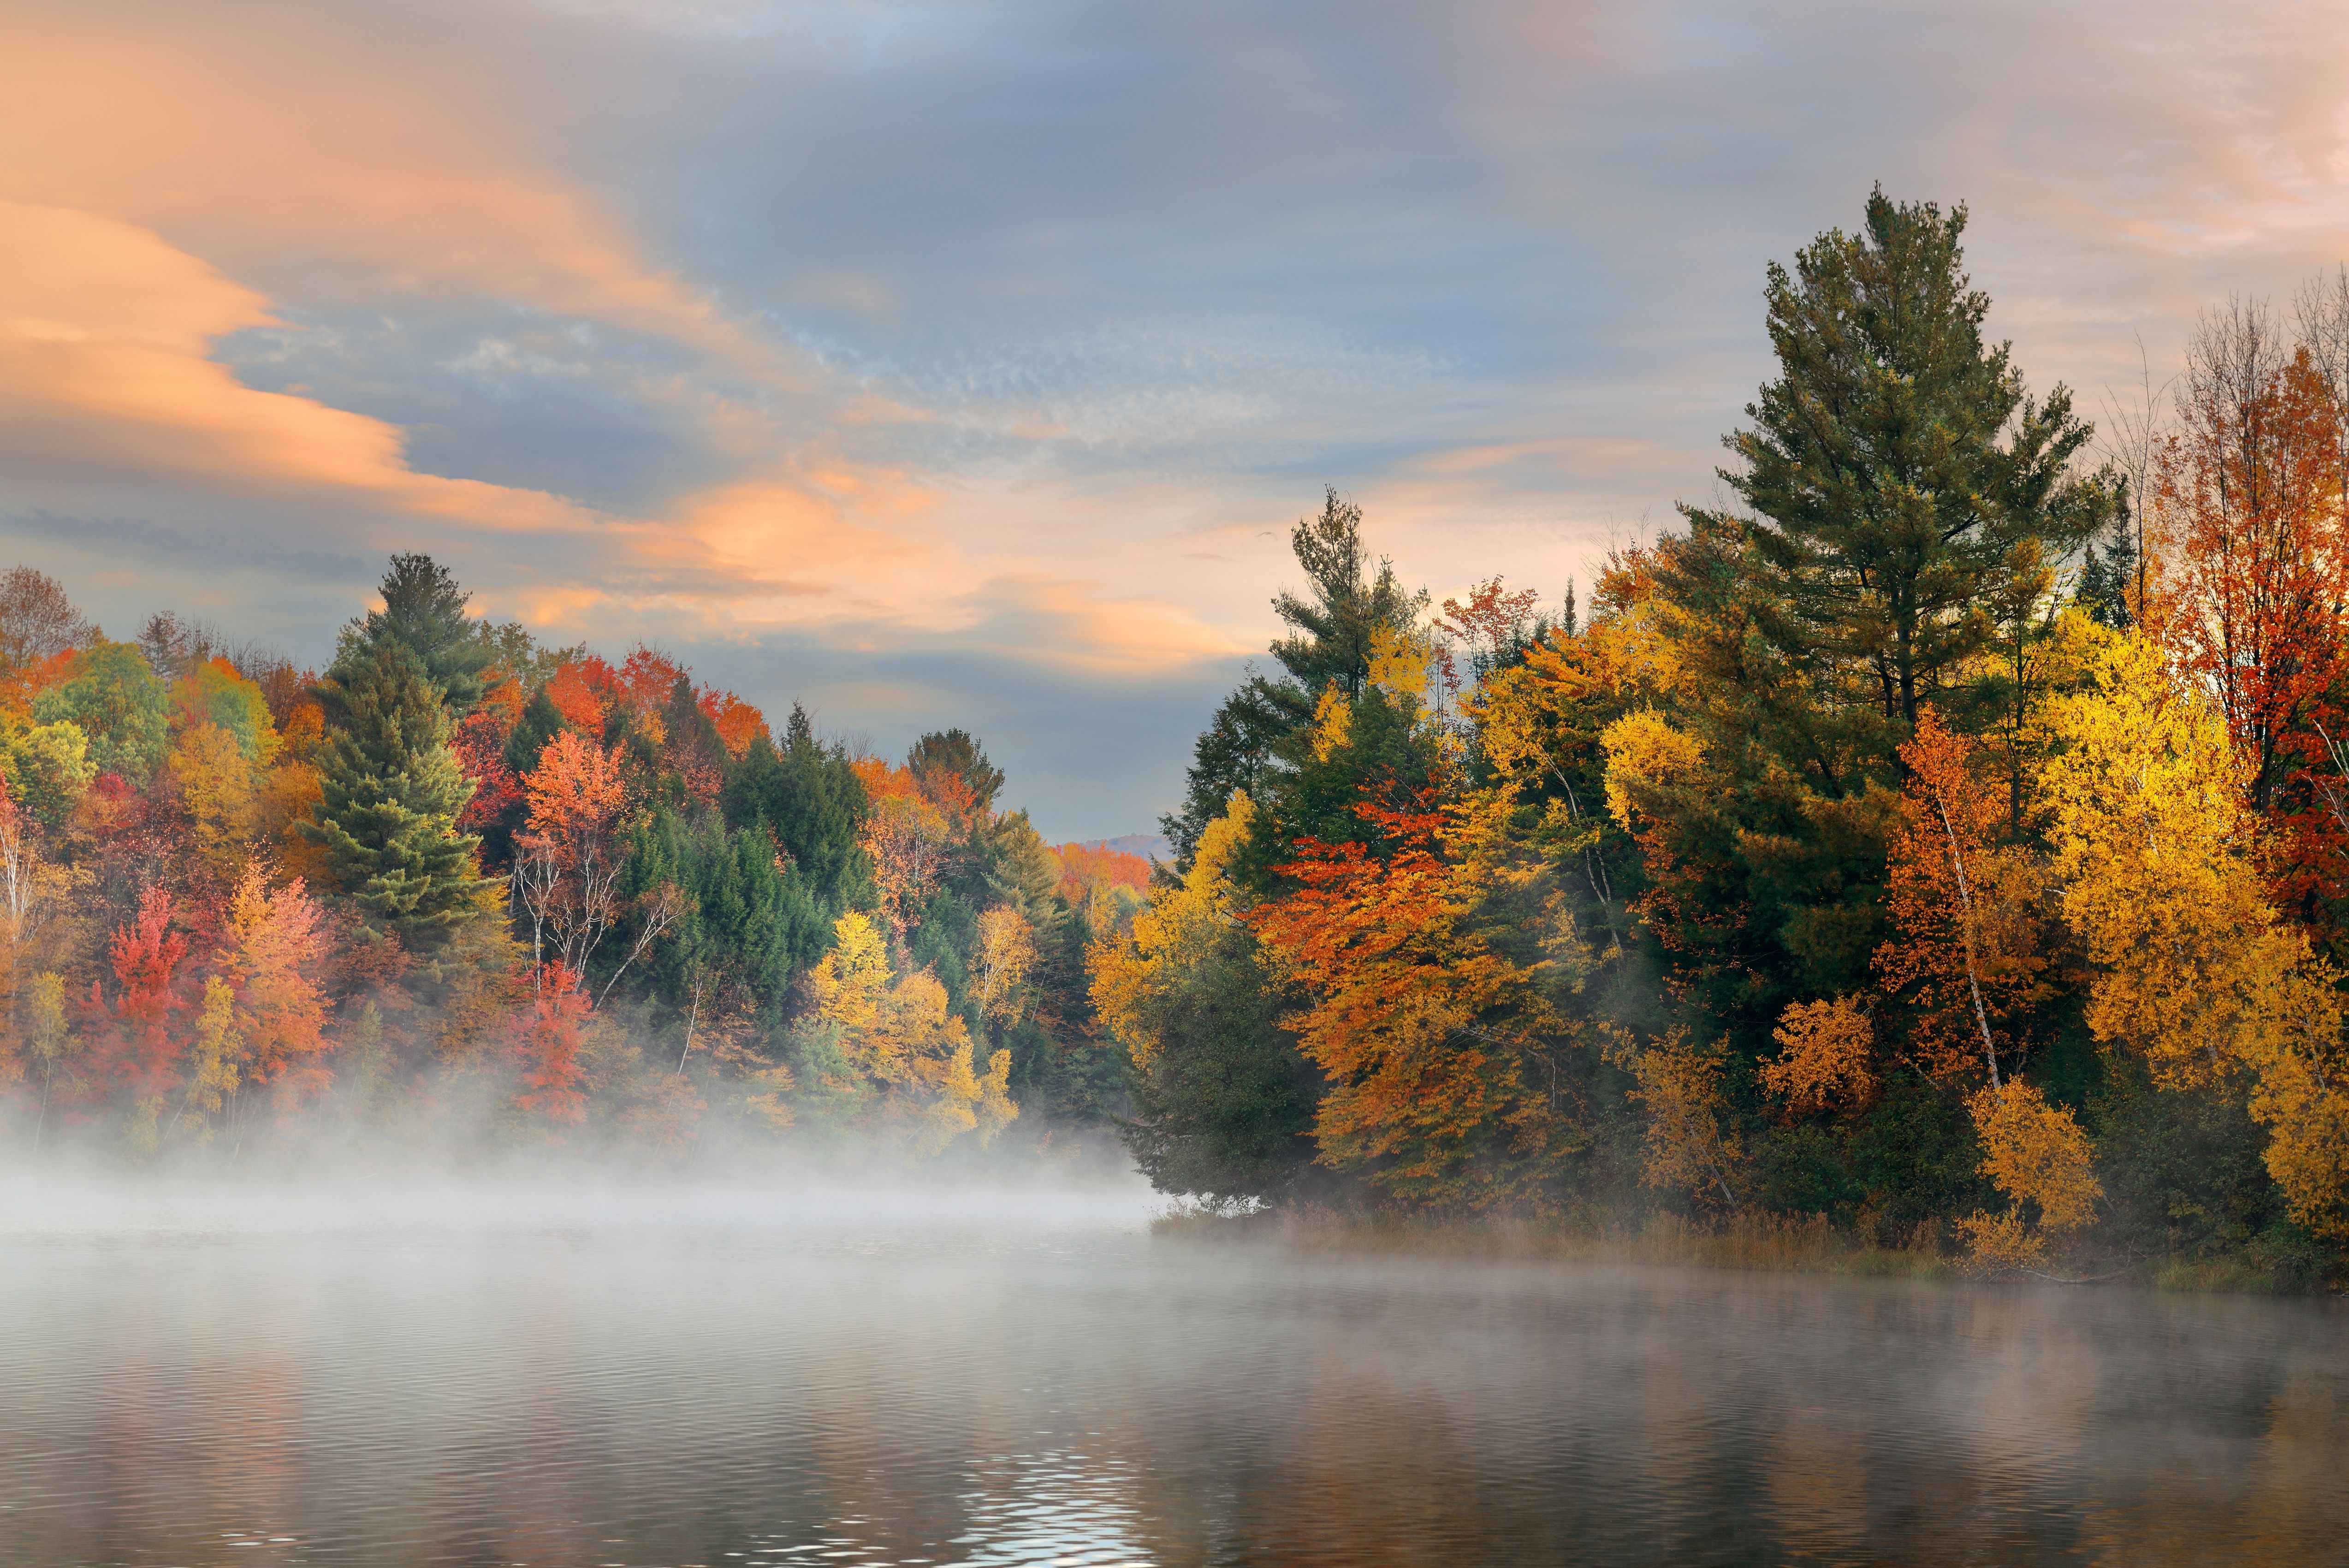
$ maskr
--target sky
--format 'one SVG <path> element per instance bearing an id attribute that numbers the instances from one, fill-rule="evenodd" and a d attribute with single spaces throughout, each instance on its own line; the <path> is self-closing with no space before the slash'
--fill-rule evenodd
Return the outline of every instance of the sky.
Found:
<path id="1" fill-rule="evenodd" d="M 49 571 L 116 637 L 167 607 L 321 663 L 397 550 L 443 560 L 489 616 L 618 656 L 642 639 L 779 715 L 799 700 L 824 732 L 890 753 L 935 727 L 973 730 L 1052 840 L 1143 832 L 1177 800 L 1193 736 L 1278 628 L 1269 598 L 1297 579 L 1286 532 L 1332 484 L 1361 504 L 1372 545 L 1440 599 L 1496 573 L 1554 601 L 1605 552 L 1720 498 L 1718 441 L 1772 369 L 1761 312 L 1764 271 L 1826 228 L 1857 226 L 1868 191 L 1969 206 L 1968 265 L 2035 391 L 2064 381 L 2093 419 L 2169 377 L 2198 312 L 2237 294 L 2277 300 L 2349 255 L 2349 14 L 2344 5 L 1480 3 L 968 0 L 494 0 L 202 5 L 15 0 L 0 16 L 0 556 Z"/>

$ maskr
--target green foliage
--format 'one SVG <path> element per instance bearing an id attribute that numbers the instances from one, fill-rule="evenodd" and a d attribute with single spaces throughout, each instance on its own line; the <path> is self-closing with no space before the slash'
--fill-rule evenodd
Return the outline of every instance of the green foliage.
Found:
<path id="1" fill-rule="evenodd" d="M 326 711 L 326 736 L 317 754 L 324 795 L 312 822 L 300 825 L 302 835 L 323 848 L 334 880 L 378 929 L 395 932 L 410 951 L 431 952 L 445 945 L 454 929 L 490 912 L 495 883 L 475 875 L 476 838 L 458 832 L 453 821 L 473 792 L 447 744 L 450 721 L 421 660 L 403 643 L 387 638 L 321 685 L 316 692 Z"/>
<path id="2" fill-rule="evenodd" d="M 519 777 L 534 772 L 546 744 L 558 733 L 570 727 L 541 683 L 523 708 L 507 739 L 502 756 L 505 767 Z"/>
<path id="3" fill-rule="evenodd" d="M 1881 1220 L 1909 1225 L 1946 1215 L 1967 1212 L 1993 1200 L 1987 1184 L 1978 1174 L 1980 1152 L 1974 1127 L 1959 1097 L 1947 1090 L 1909 1075 L 1894 1078 L 1881 1101 L 1865 1116 L 1849 1144 L 1850 1164 L 1866 1206 Z"/>
<path id="4" fill-rule="evenodd" d="M 0 719 L 0 780 L 5 782 L 9 798 L 44 826 L 54 829 L 63 823 L 98 772 L 88 758 L 87 740 L 77 726 L 67 722 L 32 725 Z"/>
<path id="5" fill-rule="evenodd" d="M 489 664 L 527 691 L 540 690 L 563 664 L 586 658 L 590 650 L 585 643 L 554 648 L 543 645 L 519 622 L 494 624 L 484 621 L 476 623 L 475 636 L 489 653 Z"/>
<path id="6" fill-rule="evenodd" d="M 1269 797 L 1272 774 L 1279 765 L 1278 750 L 1301 725 L 1288 697 L 1258 676 L 1231 693 L 1219 706 L 1195 744 L 1194 761 L 1188 769 L 1184 806 L 1161 818 L 1161 827 L 1174 848 L 1174 870 L 1187 870 L 1204 828 L 1220 815 L 1235 792 L 1255 798 Z"/>
<path id="7" fill-rule="evenodd" d="M 339 679 L 362 666 L 383 644 L 398 644 L 414 655 L 428 680 L 460 717 L 480 702 L 485 691 L 483 673 L 499 659 L 501 649 L 464 611 L 471 596 L 463 592 L 447 569 L 422 554 L 394 555 L 379 587 L 385 607 L 354 619 L 343 631 L 330 676 Z"/>
<path id="8" fill-rule="evenodd" d="M 1320 692 L 1334 684 L 1348 699 L 1359 697 L 1367 684 L 1373 640 L 1380 632 L 1410 631 L 1430 602 L 1426 591 L 1405 592 L 1387 559 L 1381 556 L 1373 566 L 1361 533 L 1361 510 L 1328 487 L 1322 514 L 1293 525 L 1291 549 L 1309 579 L 1309 596 L 1282 591 L 1273 601 L 1277 615 L 1296 630 L 1273 643 L 1270 649 L 1305 698 L 1304 717 Z"/>
<path id="9" fill-rule="evenodd" d="M 2092 544 L 2085 553 L 2077 590 L 2077 600 L 2099 624 L 2117 629 L 2127 629 L 2131 624 L 2128 598 L 2134 588 L 2137 564 L 2137 551 L 2124 512 L 2121 524 L 2106 539 L 2105 554 L 2100 557 Z"/>
<path id="10" fill-rule="evenodd" d="M 931 897 L 909 932 L 907 949 L 911 966 L 928 969 L 946 989 L 951 1009 L 965 1015 L 967 1023 L 977 1026 L 976 1008 L 970 992 L 969 957 L 978 940 L 978 909 L 953 888 L 943 888 Z"/>
<path id="11" fill-rule="evenodd" d="M 619 890 L 625 901 L 638 911 L 622 925 L 600 959 L 606 975 L 634 947 L 644 902 L 667 883 L 683 894 L 684 910 L 669 933 L 650 945 L 629 984 L 679 1017 L 692 1008 L 698 985 L 708 1017 L 715 1015 L 722 1001 L 739 1002 L 770 1026 L 781 1021 L 795 977 L 818 960 L 831 939 L 830 919 L 802 876 L 776 866 L 771 844 L 756 829 L 730 830 L 718 821 L 661 810 L 640 821 L 632 831 Z"/>
<path id="12" fill-rule="evenodd" d="M 1151 1024 L 1162 1044 L 1146 1067 L 1133 1071 L 1129 1087 L 1134 1113 L 1121 1133 L 1139 1168 L 1160 1192 L 1199 1195 L 1216 1201 L 1278 1200 L 1291 1194 L 1313 1157 L 1309 1132 L 1319 1095 L 1318 1075 L 1278 1024 L 1279 1007 L 1256 961 L 1254 939 L 1235 928 L 1181 972 L 1151 1004 Z"/>
<path id="13" fill-rule="evenodd" d="M 990 809 L 1005 781 L 1005 775 L 989 763 L 977 739 L 957 727 L 945 732 L 923 734 L 909 750 L 905 765 L 918 778 L 936 774 L 958 777 L 969 791 L 974 803 L 980 811 Z"/>
<path id="14" fill-rule="evenodd" d="M 863 784 L 857 778 L 843 748 L 819 743 L 803 711 L 795 703 L 781 748 L 762 737 L 753 742 L 726 781 L 721 801 L 727 823 L 737 828 L 762 825 L 797 869 L 820 904 L 834 915 L 861 901 L 870 882 L 871 867 L 858 837 L 870 807 Z"/>
<path id="15" fill-rule="evenodd" d="M 1826 233 L 1800 254 L 1792 273 L 1774 263 L 1768 274 L 1768 327 L 1782 373 L 1746 410 L 1754 427 L 1725 439 L 1743 464 L 1720 475 L 1764 520 L 1750 526 L 1751 544 L 1776 602 L 1759 628 L 1787 656 L 1862 666 L 1886 718 L 1913 726 L 1917 707 L 1994 636 L 1992 605 L 2049 557 L 2066 556 L 2107 519 L 2115 498 L 2106 482 L 2072 477 L 2067 465 L 2092 436 L 2060 384 L 2043 405 L 2028 398 L 2006 345 L 1986 347 L 1980 331 L 1990 303 L 1961 272 L 1965 210 L 1891 202 L 1878 189 L 1870 198 L 1862 234 Z"/>
<path id="16" fill-rule="evenodd" d="M 260 687 L 221 661 L 208 660 L 195 665 L 170 692 L 178 724 L 188 729 L 209 722 L 235 738 L 240 751 L 248 762 L 265 763 L 274 757 L 277 742 L 267 701 Z"/>
<path id="17" fill-rule="evenodd" d="M 66 678 L 34 699 L 34 718 L 41 724 L 70 722 L 88 739 L 88 761 L 100 774 L 112 773 L 142 786 L 160 765 L 169 745 L 168 691 L 136 645 L 98 640 L 75 654 Z"/>
<path id="18" fill-rule="evenodd" d="M 2155 1087 L 2142 1063 L 2128 1063 L 2091 1106 L 2091 1122 L 2098 1145 L 2098 1173 L 2110 1204 L 2107 1224 L 2116 1241 L 2133 1250 L 2187 1257 L 2208 1257 L 2241 1249 L 2264 1231 L 2287 1222 L 2284 1201 L 2262 1161 L 2268 1137 L 2248 1113 L 2248 1082 L 2233 1078 L 2207 1092 L 2165 1092 Z"/>
<path id="19" fill-rule="evenodd" d="M 1016 909 L 1043 937 L 1057 931 L 1070 915 L 1059 896 L 1061 863 L 1032 826 L 1025 809 L 1010 813 L 974 832 L 969 857 L 970 875 L 965 889 L 979 905 L 1001 904 Z"/>
<path id="20" fill-rule="evenodd" d="M 1268 648 L 1285 672 L 1278 680 L 1256 674 L 1223 704 L 1195 746 L 1183 807 L 1161 820 L 1176 849 L 1176 869 L 1185 869 L 1207 825 L 1222 815 L 1236 789 L 1261 802 L 1278 796 L 1280 775 L 1301 761 L 1302 742 L 1322 692 L 1332 687 L 1350 701 L 1362 695 L 1368 684 L 1372 645 L 1377 635 L 1411 632 L 1429 602 L 1426 591 L 1406 592 L 1384 556 L 1373 563 L 1361 535 L 1361 509 L 1329 488 L 1321 514 L 1299 521 L 1291 531 L 1292 550 L 1307 578 L 1309 590 L 1303 596 L 1283 590 L 1273 601 L 1274 611 L 1294 630 Z"/>

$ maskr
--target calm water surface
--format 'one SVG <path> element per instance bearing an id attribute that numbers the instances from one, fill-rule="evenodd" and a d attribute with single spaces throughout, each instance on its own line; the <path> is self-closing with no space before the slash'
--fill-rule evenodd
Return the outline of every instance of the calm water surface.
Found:
<path id="1" fill-rule="evenodd" d="M 1640 1269 L 1307 1257 L 1151 1242 L 1144 1199 L 974 1192 L 876 1201 L 833 1193 L 306 1195 L 269 1199 L 214 1189 L 134 1199 L 22 1188 L 0 1195 L 0 1561 L 45 1564 L 816 1564 L 2349 1563 L 2349 1321 L 2331 1303 L 1965 1288 Z"/>

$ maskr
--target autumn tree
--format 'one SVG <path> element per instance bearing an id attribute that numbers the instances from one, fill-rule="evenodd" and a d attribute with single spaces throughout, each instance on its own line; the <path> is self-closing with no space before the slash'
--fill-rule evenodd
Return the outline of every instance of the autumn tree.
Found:
<path id="1" fill-rule="evenodd" d="M 509 1043 L 521 1074 L 523 1086 L 514 1102 L 519 1108 L 554 1127 L 581 1125 L 586 1120 L 585 1075 L 580 1060 L 591 1003 L 578 975 L 557 961 L 534 970 L 530 1002 L 513 1015 Z"/>
<path id="2" fill-rule="evenodd" d="M 159 1132 L 157 1118 L 171 1090 L 179 1084 L 183 1042 L 180 1019 L 190 1007 L 180 967 L 188 951 L 187 937 L 174 927 L 175 905 L 168 890 L 151 886 L 141 898 L 135 919 L 116 928 L 109 945 L 109 960 L 116 988 L 110 1005 L 94 990 L 92 1012 L 103 1033 L 91 1056 L 92 1075 L 99 1085 L 119 1096 L 126 1105 L 125 1140 L 135 1153 L 152 1153 Z"/>
<path id="3" fill-rule="evenodd" d="M 21 564 L 0 574 L 0 666 L 11 671 L 39 664 L 88 643 L 98 635 L 95 626 L 74 607 L 59 581 L 35 568 Z"/>
<path id="4" fill-rule="evenodd" d="M 1927 706 L 1900 753 L 1906 774 L 1901 822 L 1892 838 L 1887 893 L 1892 935 L 1877 950 L 1874 963 L 1882 986 L 1909 1008 L 1909 1049 L 1917 1065 L 1937 1078 L 1963 1075 L 1977 1067 L 1994 1088 L 2021 1048 L 2013 1032 L 2020 1017 L 2045 996 L 2041 878 L 2029 853 L 1996 841 L 2007 807 L 1972 774 L 1973 746 L 1943 725 L 1937 711 Z"/>
<path id="5" fill-rule="evenodd" d="M 274 889 L 258 863 L 249 865 L 232 898 L 223 928 L 220 969 L 233 992 L 236 1025 L 243 1042 L 247 1078 L 269 1087 L 281 1117 L 318 1097 L 331 1079 L 322 1059 L 327 1045 L 323 1033 L 330 1002 L 320 981 L 329 946 L 323 913 L 299 877 Z"/>
<path id="6" fill-rule="evenodd" d="M 1372 856 L 1361 842 L 1299 844 L 1297 859 L 1280 868 L 1295 889 L 1252 910 L 1250 923 L 1306 1002 L 1285 1020 L 1330 1085 L 1318 1107 L 1315 1134 L 1324 1160 L 1412 1198 L 1475 1206 L 1534 1197 L 1583 1140 L 1574 1081 L 1562 1062 L 1574 1031 L 1548 1006 L 1537 982 L 1551 958 L 1521 964 L 1497 950 L 1475 919 L 1481 890 L 1444 849 L 1440 814 L 1361 804 L 1358 814 L 1387 840 L 1385 854 Z"/>
<path id="7" fill-rule="evenodd" d="M 529 821 L 518 836 L 514 885 L 532 921 L 533 963 L 559 963 L 569 977 L 584 976 L 589 958 L 621 913 L 617 892 L 625 860 L 625 834 L 634 808 L 615 753 L 565 730 L 554 738 L 524 784 Z"/>
<path id="8" fill-rule="evenodd" d="M 162 762 L 169 742 L 168 687 L 155 676 L 136 645 L 93 640 L 73 655 L 62 680 L 37 695 L 33 703 L 34 719 L 42 723 L 70 722 L 88 740 L 89 763 L 100 774 L 113 773 L 139 785 L 147 782 Z"/>
<path id="9" fill-rule="evenodd" d="M 2120 634 L 2102 644 L 2086 689 L 2053 700 L 2053 721 L 2064 744 L 2045 763 L 2039 783 L 2064 916 L 2093 967 L 2085 1019 L 2107 1048 L 2142 1057 L 2161 1088 L 2192 1092 L 2248 1072 L 2251 1114 L 2270 1129 L 2265 1162 L 2302 1223 L 2328 1233 L 2349 1234 L 2349 1075 L 2339 977 L 2270 901 L 2255 863 L 2256 819 L 2241 790 L 2243 772 L 2224 719 L 2147 638 Z"/>
<path id="10" fill-rule="evenodd" d="M 1202 836 L 1179 885 L 1157 888 L 1125 936 L 1096 942 L 1088 958 L 1092 1004 L 1130 1060 L 1133 1114 L 1121 1132 L 1138 1166 L 1157 1189 L 1231 1203 L 1281 1199 L 1292 1191 L 1314 1151 L 1308 1138 L 1319 1077 L 1279 1024 L 1280 1003 L 1246 916 L 1253 901 L 1230 875 L 1257 815 L 1247 795 L 1237 794 Z"/>
<path id="11" fill-rule="evenodd" d="M 944 988 L 926 969 L 893 977 L 883 936 L 866 917 L 853 911 L 836 922 L 834 945 L 807 981 L 816 1024 L 826 1032 L 834 1066 L 830 1075 L 834 1095 L 872 1107 L 869 1124 L 906 1143 L 917 1155 L 935 1155 L 967 1132 L 988 1141 L 1019 1115 L 1009 1093 L 1009 1052 L 993 1052 L 984 1078 L 975 1071 L 974 1046 L 962 1018 L 949 1011 Z"/>
<path id="12" fill-rule="evenodd" d="M 2250 804 L 2263 813 L 2272 809 L 2294 766 L 2314 747 L 2313 706 L 2337 678 L 2349 588 L 2349 541 L 2341 510 L 2339 409 L 2304 348 L 2294 353 L 2263 306 L 2240 301 L 2203 319 L 2192 341 L 2178 404 L 2178 430 L 2163 451 L 2159 491 L 2179 577 L 2179 612 L 2172 630 L 2216 697 L 2244 763 Z"/>

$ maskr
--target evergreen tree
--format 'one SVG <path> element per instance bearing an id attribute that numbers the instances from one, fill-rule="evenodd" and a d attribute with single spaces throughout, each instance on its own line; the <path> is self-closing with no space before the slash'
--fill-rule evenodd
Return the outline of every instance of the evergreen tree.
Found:
<path id="1" fill-rule="evenodd" d="M 559 732 L 569 726 L 543 685 L 532 696 L 508 735 L 502 759 L 507 769 L 521 777 L 535 770 L 545 746 Z"/>
<path id="2" fill-rule="evenodd" d="M 924 733 L 909 750 L 905 764 L 917 778 L 935 773 L 957 776 L 968 787 L 978 812 L 989 810 L 1006 778 L 1002 772 L 991 764 L 977 739 L 957 727 L 942 732 Z"/>
<path id="3" fill-rule="evenodd" d="M 1174 846 L 1177 868 L 1186 868 L 1206 827 L 1223 815 L 1235 790 L 1261 801 L 1273 795 L 1275 776 L 1295 763 L 1295 741 L 1311 722 L 1321 693 L 1333 685 L 1349 700 L 1361 696 L 1368 680 L 1373 640 L 1381 634 L 1410 631 L 1429 602 L 1426 591 L 1405 592 L 1384 556 L 1372 563 L 1361 535 L 1361 511 L 1329 487 L 1321 514 L 1301 520 L 1291 529 L 1292 552 L 1308 577 L 1309 594 L 1279 593 L 1273 609 L 1295 632 L 1273 642 L 1268 649 L 1283 669 L 1278 680 L 1254 674 L 1220 706 L 1196 743 L 1183 808 L 1162 818 L 1162 827 Z"/>
<path id="4" fill-rule="evenodd" d="M 2131 623 L 2129 599 L 2137 569 L 2137 551 L 2125 511 L 2119 524 L 2108 539 L 2101 559 L 2093 544 L 2085 551 L 2077 593 L 2078 601 L 2095 621 L 2116 629 L 2127 629 Z"/>
<path id="5" fill-rule="evenodd" d="M 302 835 L 323 847 L 334 880 L 378 929 L 392 930 L 410 951 L 429 952 L 444 943 L 454 929 L 492 911 L 493 881 L 477 876 L 478 838 L 457 831 L 453 822 L 473 793 L 448 743 L 450 719 L 421 660 L 404 643 L 386 638 L 360 657 L 346 661 L 315 692 L 326 710 L 326 735 L 317 753 L 323 794 L 312 822 L 300 825 Z"/>
<path id="6" fill-rule="evenodd" d="M 1768 270 L 1768 327 L 1782 372 L 1745 410 L 1754 425 L 1723 439 L 1744 465 L 1720 476 L 1757 514 L 1744 523 L 1684 507 L 1693 524 L 1730 524 L 1746 538 L 1770 595 L 1758 628 L 1797 664 L 1849 665 L 1863 672 L 1889 727 L 1884 753 L 1914 725 L 1917 710 L 1997 634 L 1989 604 L 2019 597 L 2018 581 L 2074 550 L 2109 517 L 2113 497 L 2106 481 L 2071 476 L 2067 465 L 2093 435 L 2059 383 L 2043 405 L 2028 397 L 2007 345 L 1986 346 L 1981 329 L 1990 304 L 1961 271 L 1966 209 L 1894 203 L 1877 189 L 1857 236 L 1830 230 L 1800 253 L 1792 274 L 1775 263 Z"/>
<path id="7" fill-rule="evenodd" d="M 484 671 L 499 660 L 500 646 L 492 630 L 478 625 L 464 612 L 471 596 L 462 591 L 447 569 L 421 553 L 394 555 L 379 587 L 385 607 L 356 618 L 344 628 L 334 670 L 355 668 L 370 651 L 387 642 L 398 643 L 414 654 L 430 681 L 454 713 L 460 716 L 480 702 L 485 691 Z"/>
<path id="8" fill-rule="evenodd" d="M 738 828 L 763 824 L 824 908 L 835 916 L 859 900 L 870 877 L 869 859 L 858 840 L 871 805 L 843 749 L 817 742 L 804 710 L 794 703 L 780 748 L 763 736 L 754 740 L 728 778 L 720 800 L 728 825 Z"/>

